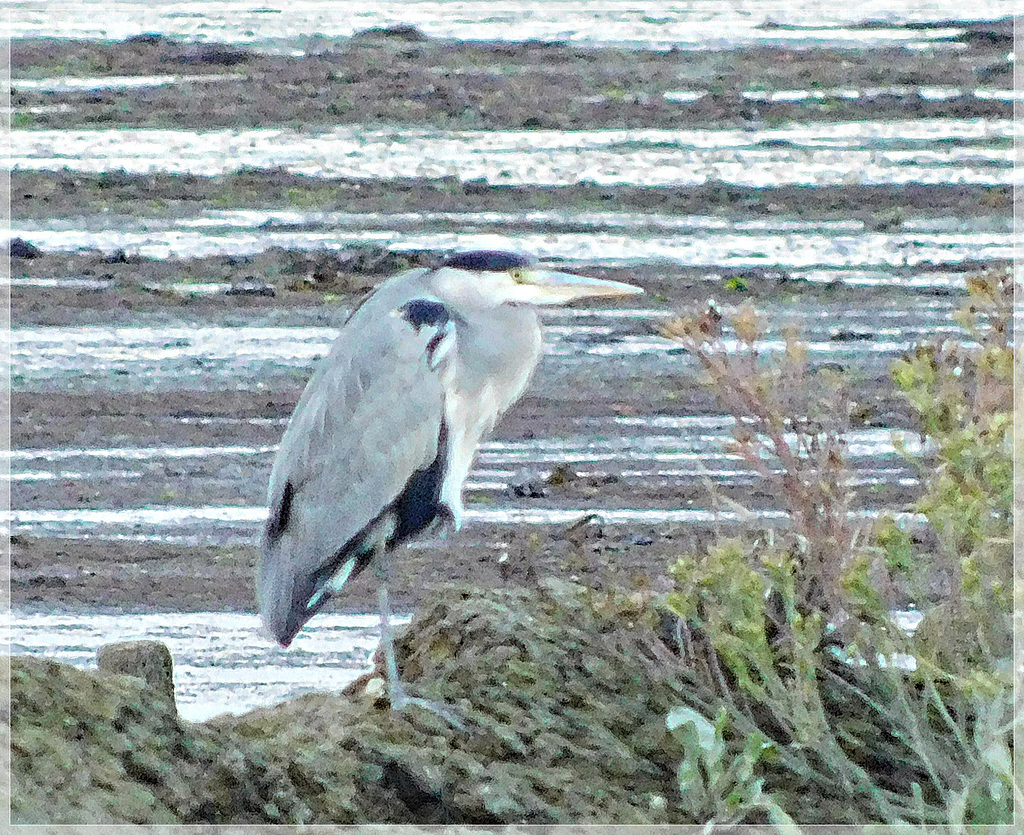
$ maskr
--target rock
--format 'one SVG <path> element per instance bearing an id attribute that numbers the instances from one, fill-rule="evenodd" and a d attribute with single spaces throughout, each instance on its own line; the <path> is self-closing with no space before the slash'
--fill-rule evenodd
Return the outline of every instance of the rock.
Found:
<path id="1" fill-rule="evenodd" d="M 521 468 L 513 475 L 508 484 L 506 491 L 510 496 L 518 498 L 541 498 L 547 495 L 544 478 L 540 475 L 532 472 L 525 468 Z"/>
<path id="2" fill-rule="evenodd" d="M 400 253 L 379 245 L 367 244 L 352 246 L 339 252 L 322 250 L 291 255 L 290 272 L 299 274 L 300 278 L 292 283 L 288 289 L 297 290 L 313 289 L 330 292 L 360 293 L 372 288 L 380 277 L 389 276 L 415 266 L 422 266 L 431 260 L 429 254 L 420 252 Z"/>
<path id="3" fill-rule="evenodd" d="M 475 178 L 463 182 L 463 189 L 465 194 L 474 195 L 486 194 L 490 192 L 493 187 L 485 178 Z"/>
<path id="4" fill-rule="evenodd" d="M 103 263 L 114 264 L 125 264 L 131 262 L 131 259 L 124 248 L 119 248 L 109 255 L 103 258 Z"/>
<path id="5" fill-rule="evenodd" d="M 881 213 L 866 221 L 864 224 L 876 232 L 894 232 L 902 228 L 904 221 L 904 214 L 900 207 L 897 207 Z"/>
<path id="6" fill-rule="evenodd" d="M 43 253 L 39 248 L 19 237 L 15 237 L 9 241 L 8 246 L 9 254 L 11 258 L 23 258 L 30 259 L 42 257 Z"/>
<path id="7" fill-rule="evenodd" d="M 168 703 L 137 678 L 18 656 L 11 659 L 13 821 L 17 823 L 421 824 L 600 823 L 642 824 L 682 822 L 675 787 L 680 748 L 667 731 L 665 717 L 684 691 L 673 676 L 674 658 L 650 628 L 605 607 L 600 615 L 573 585 L 542 579 L 540 588 L 499 590 L 452 589 L 438 596 L 397 639 L 398 660 L 408 687 L 415 693 L 454 706 L 471 730 L 465 734 L 417 706 L 395 715 L 388 708 L 379 671 L 351 694 L 315 693 L 239 716 L 225 715 L 204 723 L 183 723 Z"/>
<path id="8" fill-rule="evenodd" d="M 385 27 L 375 27 L 359 31 L 352 35 L 352 41 L 385 41 L 389 40 L 412 43 L 420 43 L 428 41 L 429 37 L 416 27 L 408 24 L 397 24 Z"/>
<path id="9" fill-rule="evenodd" d="M 875 334 L 868 331 L 862 331 L 846 328 L 832 328 L 829 332 L 829 337 L 830 341 L 869 341 L 875 338 Z"/>
<path id="10" fill-rule="evenodd" d="M 958 35 L 954 39 L 976 46 L 1001 47 L 1012 48 L 1014 41 L 1014 21 L 1012 17 L 1005 17 L 994 21 L 980 21 L 971 23 L 964 27 L 964 31 Z"/>
<path id="11" fill-rule="evenodd" d="M 67 580 L 63 577 L 50 574 L 35 574 L 26 580 L 26 584 L 31 587 L 62 588 L 66 588 L 67 584 Z"/>
<path id="12" fill-rule="evenodd" d="M 589 513 L 565 527 L 562 534 L 568 539 L 581 541 L 592 538 L 601 538 L 605 536 L 603 521 L 598 513 Z"/>
<path id="13" fill-rule="evenodd" d="M 194 64 L 232 66 L 247 62 L 253 58 L 252 54 L 245 50 L 217 44 L 198 44 L 185 47 L 177 58 L 182 64 Z"/>
<path id="14" fill-rule="evenodd" d="M 156 45 L 169 43 L 169 39 L 158 33 L 143 33 L 131 36 L 125 39 L 125 44 Z"/>
<path id="15" fill-rule="evenodd" d="M 251 296 L 274 297 L 276 292 L 273 286 L 257 279 L 251 276 L 246 277 L 232 282 L 231 286 L 225 292 L 226 295 L 233 296 Z"/>
<path id="16" fill-rule="evenodd" d="M 551 472 L 546 479 L 546 483 L 553 486 L 561 486 L 570 483 L 579 479 L 578 473 L 567 463 L 560 463 L 555 465 Z"/>
<path id="17" fill-rule="evenodd" d="M 353 273 L 359 275 L 390 275 L 408 268 L 414 264 L 414 260 L 403 254 L 391 250 L 383 246 L 370 244 L 352 246 L 337 255 L 338 263 L 338 269 L 343 272 Z"/>
<path id="18" fill-rule="evenodd" d="M 226 739 L 213 728 L 181 722 L 172 706 L 139 678 L 100 671 L 87 671 L 43 659 L 16 656 L 11 659 L 11 821 L 16 824 L 51 824 L 303 822 L 311 817 L 308 806 L 298 798 L 287 776 L 268 764 L 262 748 L 244 739 Z"/>
<path id="19" fill-rule="evenodd" d="M 97 651 L 97 665 L 100 670 L 134 676 L 145 681 L 158 697 L 167 702 L 172 709 L 176 709 L 172 656 L 167 646 L 161 642 L 144 640 L 103 645 Z"/>

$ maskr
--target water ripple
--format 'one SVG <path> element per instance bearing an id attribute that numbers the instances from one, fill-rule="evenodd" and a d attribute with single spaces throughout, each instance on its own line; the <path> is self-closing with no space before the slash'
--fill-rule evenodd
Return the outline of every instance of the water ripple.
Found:
<path id="1" fill-rule="evenodd" d="M 962 19 L 966 7 L 951 0 L 937 0 L 898 8 L 880 0 L 851 0 L 842 4 L 823 4 L 809 0 L 717 0 L 692 4 L 655 0 L 639 4 L 626 0 L 604 0 L 599 4 L 578 0 L 550 4 L 516 1 L 479 9 L 460 0 L 388 0 L 346 8 L 342 14 L 333 0 L 306 0 L 302 3 L 268 0 L 255 6 L 248 0 L 221 0 L 215 4 L 191 0 L 164 6 L 143 0 L 80 0 L 72 5 L 8 1 L 0 33 L 9 37 L 53 37 L 115 40 L 153 32 L 178 39 L 234 43 L 268 51 L 295 55 L 327 49 L 358 31 L 372 27 L 414 25 L 430 37 L 463 40 L 557 40 L 576 45 L 652 49 L 714 49 L 775 46 L 786 48 L 872 48 L 899 46 L 914 49 L 963 49 L 967 45 L 949 40 L 963 31 L 954 24 L 933 22 Z M 1010 16 L 1017 10 L 1012 0 L 986 0 L 984 15 L 991 18 Z M 886 21 L 885 25 L 859 26 L 865 20 Z"/>
<path id="2" fill-rule="evenodd" d="M 223 174 L 245 166 L 264 168 L 281 167 L 296 174 L 358 178 L 452 178 L 518 185 L 565 185 L 588 182 L 604 185 L 689 186 L 713 180 L 745 186 L 949 183 L 1005 184 L 1013 181 L 1013 120 L 981 119 L 921 119 L 917 120 L 814 123 L 762 129 L 441 131 L 427 128 L 368 128 L 350 125 L 318 133 L 286 129 L 188 131 L 151 129 L 21 130 L 10 132 L 10 164 L 14 169 L 193 173 L 205 175 Z M 930 165 L 917 165 L 901 151 L 920 151 L 922 143 L 929 143 Z M 963 140 L 1006 144 L 1000 149 L 964 145 Z"/>

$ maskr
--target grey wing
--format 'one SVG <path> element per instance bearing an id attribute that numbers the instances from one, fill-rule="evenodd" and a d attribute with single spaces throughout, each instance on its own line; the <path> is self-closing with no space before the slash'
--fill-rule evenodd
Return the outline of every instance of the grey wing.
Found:
<path id="1" fill-rule="evenodd" d="M 263 620 L 281 643 L 287 643 L 309 617 L 308 604 L 317 580 L 338 556 L 402 494 L 411 477 L 434 462 L 442 445 L 443 389 L 437 370 L 430 367 L 426 350 L 429 334 L 420 334 L 402 318 L 386 313 L 348 324 L 307 386 L 286 429 L 272 472 L 268 493 L 270 515 L 262 541 L 258 593 Z"/>

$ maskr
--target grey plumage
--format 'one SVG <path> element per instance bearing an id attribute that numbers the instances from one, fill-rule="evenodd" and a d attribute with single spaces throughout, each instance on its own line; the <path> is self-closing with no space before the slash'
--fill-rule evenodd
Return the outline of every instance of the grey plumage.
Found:
<path id="1" fill-rule="evenodd" d="M 257 589 L 260 611 L 269 633 L 287 646 L 306 621 L 350 579 L 372 563 L 378 563 L 382 584 L 386 582 L 388 556 L 402 541 L 441 521 L 459 528 L 462 515 L 461 489 L 480 441 L 524 391 L 541 355 L 541 334 L 535 304 L 561 303 L 579 297 L 640 292 L 633 286 L 535 269 L 525 257 L 513 253 L 477 252 L 457 254 L 439 268 L 410 270 L 385 281 L 354 311 L 308 383 L 285 432 L 273 468 L 268 491 L 269 516 L 262 540 Z M 386 586 L 382 586 L 382 626 L 387 627 Z"/>

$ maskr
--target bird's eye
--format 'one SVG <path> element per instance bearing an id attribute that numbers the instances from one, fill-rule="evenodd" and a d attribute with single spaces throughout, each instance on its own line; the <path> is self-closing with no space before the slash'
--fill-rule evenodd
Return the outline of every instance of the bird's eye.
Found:
<path id="1" fill-rule="evenodd" d="M 510 276 L 515 283 L 520 284 L 526 282 L 526 271 L 520 268 L 513 268 L 510 272 Z"/>

